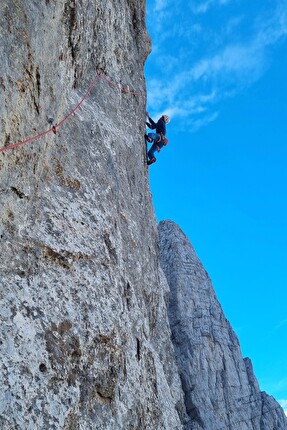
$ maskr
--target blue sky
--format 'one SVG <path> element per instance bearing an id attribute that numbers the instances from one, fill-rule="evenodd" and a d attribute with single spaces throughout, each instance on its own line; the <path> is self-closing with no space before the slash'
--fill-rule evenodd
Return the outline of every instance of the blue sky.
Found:
<path id="1" fill-rule="evenodd" d="M 153 200 L 158 220 L 171 219 L 178 223 L 189 238 L 210 276 L 225 313 L 239 337 L 243 354 L 251 358 L 262 390 L 266 391 L 287 407 L 287 314 L 286 310 L 287 286 L 286 256 L 287 238 L 287 47 L 287 0 L 176 0 L 147 0 L 147 24 L 152 41 L 152 50 L 145 67 L 148 91 L 148 111 L 155 120 L 164 112 L 172 116 L 167 128 L 168 146 L 158 154 L 156 163 L 149 168 Z"/>

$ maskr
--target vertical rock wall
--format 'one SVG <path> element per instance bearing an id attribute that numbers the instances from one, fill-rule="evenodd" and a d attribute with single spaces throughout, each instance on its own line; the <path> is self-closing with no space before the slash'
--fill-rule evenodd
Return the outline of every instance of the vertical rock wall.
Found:
<path id="1" fill-rule="evenodd" d="M 171 221 L 163 221 L 159 226 L 161 257 L 161 262 L 170 287 L 170 295 L 169 316 L 179 371 L 185 396 L 186 410 L 190 420 L 185 429 L 199 430 L 203 429 L 210 430 L 287 430 L 287 420 L 281 407 L 273 398 L 260 390 L 249 359 L 242 357 L 237 337 L 225 317 L 213 289 L 208 275 L 196 255 L 188 239 L 176 224 Z"/>
<path id="2" fill-rule="evenodd" d="M 0 102 L 1 147 L 33 136 L 60 122 L 82 98 L 98 71 L 123 88 L 142 92 L 142 97 L 124 93 L 100 78 L 85 102 L 57 131 L 29 144 L 0 154 L 0 230 L 1 248 L 0 271 L 0 347 L 1 351 L 0 398 L 0 428 L 4 430 L 65 429 L 180 429 L 184 406 L 180 382 L 173 357 L 164 297 L 167 288 L 164 277 L 160 275 L 156 225 L 150 196 L 143 139 L 145 112 L 145 84 L 142 67 L 151 46 L 145 27 L 145 2 L 133 0 L 56 0 L 2 0 L 0 6 L 0 39 L 1 85 Z"/>
<path id="3" fill-rule="evenodd" d="M 146 164 L 146 151 L 143 139 L 146 100 L 143 65 L 151 47 L 145 26 L 145 2 L 133 0 L 2 0 L 0 7 L 0 149 L 32 137 L 56 125 L 57 134 L 51 132 L 28 144 L 0 154 L 0 428 L 4 430 L 143 430 L 183 429 L 282 430 L 287 428 L 282 411 L 272 397 L 260 392 L 249 359 L 242 360 L 237 338 L 223 315 L 206 274 L 182 232 L 172 223 L 160 224 L 162 263 L 170 288 L 159 264 L 159 249 L 156 223 L 150 195 Z M 79 103 L 96 77 L 96 82 L 82 105 L 63 124 L 62 120 Z M 169 296 L 173 346 L 167 314 Z"/>

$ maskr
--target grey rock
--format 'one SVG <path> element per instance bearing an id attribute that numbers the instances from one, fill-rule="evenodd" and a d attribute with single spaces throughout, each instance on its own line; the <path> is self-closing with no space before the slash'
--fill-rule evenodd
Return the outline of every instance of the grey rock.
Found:
<path id="1" fill-rule="evenodd" d="M 146 102 L 143 66 L 151 46 L 145 25 L 145 2 L 133 0 L 94 1 L 56 0 L 2 0 L 0 6 L 0 52 L 1 56 L 0 101 L 1 147 L 21 141 L 49 129 L 52 123 L 58 124 L 80 101 L 99 70 L 116 84 L 143 93 L 140 97 L 123 93 L 103 79 L 99 79 L 85 102 L 57 131 L 26 145 L 0 154 L 0 238 L 1 242 L 0 275 L 0 426 L 1 430 L 56 430 L 181 429 L 184 410 L 183 395 L 171 344 L 165 301 L 166 281 L 160 270 L 157 236 L 157 226 L 151 200 L 146 163 L 146 150 L 143 138 Z"/>
<path id="2" fill-rule="evenodd" d="M 0 7 L 0 125 L 1 147 L 25 140 L 60 124 L 56 134 L 50 133 L 28 144 L 0 154 L 0 430 L 178 430 L 187 427 L 197 429 L 203 422 L 208 430 L 215 430 L 214 423 L 238 422 L 245 413 L 251 414 L 250 401 L 257 403 L 260 395 L 262 409 L 260 429 L 265 429 L 275 418 L 276 401 L 258 390 L 250 362 L 235 359 L 234 352 L 239 350 L 237 338 L 223 316 L 202 266 L 187 253 L 184 262 L 186 272 L 181 272 L 181 252 L 174 251 L 173 271 L 167 274 L 176 284 L 179 275 L 183 288 L 171 303 L 171 314 L 177 315 L 171 332 L 168 319 L 169 287 L 160 265 L 157 225 L 152 204 L 146 164 L 146 149 L 143 137 L 146 105 L 146 94 L 143 66 L 150 49 L 150 42 L 145 25 L 145 2 L 133 0 L 91 0 L 86 2 L 71 0 L 2 0 Z M 81 100 L 98 73 L 111 80 L 113 85 L 100 77 L 83 104 L 66 122 L 60 123 Z M 189 289 L 191 272 L 195 290 L 194 307 L 189 304 Z M 196 374 L 194 359 L 209 371 Z M 141 93 L 136 95 L 119 91 L 118 86 Z M 236 409 L 232 401 L 240 400 Z"/>
<path id="3" fill-rule="evenodd" d="M 211 430 L 264 430 L 287 429 L 287 420 L 282 409 L 274 398 L 260 391 L 258 383 L 254 374 L 251 361 L 247 358 L 243 359 L 238 339 L 225 316 L 217 299 L 208 275 L 198 258 L 187 237 L 173 221 L 163 221 L 159 225 L 161 264 L 170 287 L 169 304 L 169 317 L 177 362 L 184 392 L 186 409 L 189 419 L 185 429 L 198 430 L 202 429 Z"/>

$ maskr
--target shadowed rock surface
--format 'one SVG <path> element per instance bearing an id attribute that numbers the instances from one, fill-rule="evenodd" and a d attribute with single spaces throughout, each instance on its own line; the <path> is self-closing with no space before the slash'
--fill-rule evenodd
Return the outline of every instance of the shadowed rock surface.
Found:
<path id="1" fill-rule="evenodd" d="M 282 409 L 273 398 L 260 390 L 249 358 L 243 359 L 237 337 L 224 315 L 213 289 L 208 275 L 195 253 L 187 237 L 173 221 L 164 221 L 159 224 L 159 229 L 161 256 L 161 264 L 170 286 L 169 318 L 172 332 L 172 338 L 185 397 L 186 410 L 190 420 L 185 428 L 196 430 L 204 429 L 213 430 L 229 429 L 236 430 L 287 430 L 287 420 Z"/>

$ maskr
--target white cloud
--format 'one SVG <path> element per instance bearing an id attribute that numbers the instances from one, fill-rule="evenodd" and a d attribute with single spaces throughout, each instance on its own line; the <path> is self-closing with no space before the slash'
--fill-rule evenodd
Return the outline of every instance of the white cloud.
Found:
<path id="1" fill-rule="evenodd" d="M 245 18 L 241 15 L 239 16 L 237 16 L 230 19 L 229 20 L 226 25 L 225 32 L 227 36 L 232 35 L 237 28 L 243 23 L 244 19 Z"/>
<path id="2" fill-rule="evenodd" d="M 283 399 L 282 399 L 278 401 L 281 406 L 283 409 L 286 416 L 287 416 L 287 400 Z"/>
<path id="3" fill-rule="evenodd" d="M 207 112 L 209 108 L 217 99 L 217 94 L 214 90 L 204 93 L 199 92 L 191 93 L 188 86 L 189 74 L 181 74 L 167 82 L 153 80 L 149 83 L 148 104 L 156 110 L 156 115 L 164 113 L 161 112 L 163 108 L 166 113 L 172 117 L 185 118 L 190 117 L 191 123 L 196 129 L 216 119 L 215 115 L 209 113 L 201 121 L 197 116 Z"/>
<path id="4" fill-rule="evenodd" d="M 168 1 L 166 0 L 156 0 L 155 3 L 155 11 L 157 12 L 161 11 L 166 8 L 167 8 L 168 4 Z"/>
<path id="5" fill-rule="evenodd" d="M 280 380 L 276 383 L 275 388 L 277 390 L 285 390 L 287 387 L 287 378 L 284 378 Z"/>
<path id="6" fill-rule="evenodd" d="M 193 132 L 200 128 L 205 126 L 210 123 L 216 120 L 219 114 L 218 112 L 214 112 L 212 113 L 204 116 L 198 119 L 193 119 L 191 122 Z"/>
<path id="7" fill-rule="evenodd" d="M 237 87 L 239 91 L 241 88 L 249 85 L 256 81 L 262 75 L 266 68 L 268 63 L 264 49 L 265 47 L 261 40 L 256 40 L 252 40 L 246 44 L 239 44 L 227 46 L 215 55 L 211 57 L 202 59 L 191 68 L 190 75 L 193 81 L 203 80 L 210 82 L 218 88 L 219 87 L 221 91 L 230 86 Z"/>
<path id="8" fill-rule="evenodd" d="M 258 20 L 257 27 L 258 25 L 258 42 L 265 46 L 273 45 L 280 41 L 283 37 L 287 35 L 287 7 L 286 0 L 284 0 L 284 6 L 283 2 L 279 2 L 276 10 L 273 16 L 269 20 L 264 17 Z"/>
<path id="9" fill-rule="evenodd" d="M 170 9 L 169 5 L 171 0 L 155 0 L 155 2 L 147 2 L 147 17 L 153 29 L 156 29 L 157 44 L 161 44 L 164 39 L 169 36 L 168 35 L 169 30 L 166 24 L 169 20 L 171 15 L 170 13 Z"/>
<path id="10" fill-rule="evenodd" d="M 216 52 L 202 57 L 192 62 L 192 45 L 185 45 L 184 49 L 173 52 L 169 49 L 169 44 L 163 42 L 169 37 L 175 28 L 172 24 L 175 19 L 165 22 L 165 31 L 160 34 L 155 33 L 157 51 L 154 60 L 159 72 L 159 78 L 148 81 L 148 100 L 149 104 L 155 112 L 169 112 L 171 116 L 182 118 L 189 118 L 192 127 L 197 128 L 203 126 L 216 119 L 218 115 L 217 103 L 225 98 L 232 97 L 246 87 L 251 85 L 263 75 L 270 63 L 270 48 L 284 40 L 287 34 L 287 15 L 286 0 L 279 0 L 272 16 L 269 9 L 268 17 L 262 15 L 254 21 L 252 27 L 249 25 L 249 35 L 246 31 L 241 41 L 237 38 L 237 43 L 224 44 L 226 38 L 222 41 Z M 196 7 L 206 8 L 216 5 L 226 5 L 230 0 L 207 0 L 199 3 Z M 161 10 L 156 19 L 162 22 L 170 11 L 165 9 L 166 2 L 162 0 L 157 0 L 156 6 Z M 229 17 L 227 24 L 229 33 L 240 24 L 243 19 L 242 14 L 233 20 Z M 194 23 L 189 28 L 196 26 L 198 33 L 206 37 L 200 24 Z M 204 52 L 208 52 L 208 44 L 207 48 Z"/>
<path id="11" fill-rule="evenodd" d="M 223 6 L 229 3 L 231 1 L 229 0 L 207 0 L 203 2 L 202 1 L 198 4 L 196 6 L 195 2 L 193 3 L 192 8 L 193 12 L 196 14 L 202 14 L 207 12 L 210 7 L 215 6 Z"/>
<path id="12" fill-rule="evenodd" d="M 260 25 L 255 35 L 246 42 L 226 46 L 214 56 L 200 60 L 191 70 L 192 75 L 195 80 L 205 77 L 212 78 L 217 77 L 226 78 L 243 81 L 248 85 L 260 77 L 265 70 L 268 63 L 268 55 L 267 50 L 270 46 L 274 45 L 287 35 L 287 12 L 280 2 L 275 15 L 268 21 L 261 20 Z"/>
<path id="13" fill-rule="evenodd" d="M 276 326 L 275 329 L 277 330 L 287 325 L 287 319 L 283 319 L 285 320 L 281 320 Z"/>

